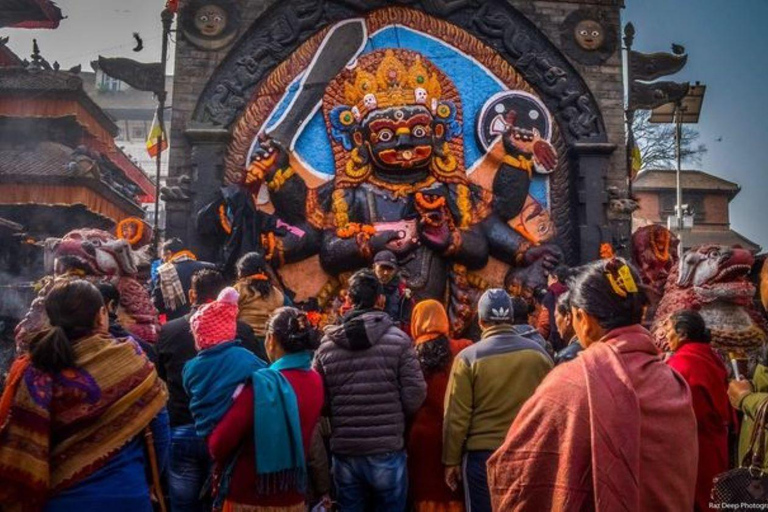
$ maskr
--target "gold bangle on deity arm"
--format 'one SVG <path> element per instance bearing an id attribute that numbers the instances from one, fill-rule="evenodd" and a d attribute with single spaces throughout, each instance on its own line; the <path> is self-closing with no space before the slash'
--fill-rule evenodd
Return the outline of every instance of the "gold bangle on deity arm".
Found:
<path id="1" fill-rule="evenodd" d="M 295 173 L 292 167 L 288 167 L 284 169 L 279 169 L 275 174 L 273 179 L 267 183 L 269 190 L 275 192 L 279 191 L 285 184 Z"/>

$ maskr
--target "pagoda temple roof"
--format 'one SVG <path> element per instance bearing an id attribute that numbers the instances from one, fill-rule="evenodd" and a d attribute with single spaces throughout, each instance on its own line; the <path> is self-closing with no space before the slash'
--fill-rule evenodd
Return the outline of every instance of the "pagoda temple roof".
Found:
<path id="1" fill-rule="evenodd" d="M 105 156 L 141 189 L 141 201 L 150 202 L 154 200 L 155 185 L 141 168 L 128 158 L 115 143 L 114 138 L 120 131 L 112 118 L 89 97 L 84 88 L 82 78 L 78 76 L 78 72 L 59 70 L 57 64 L 51 65 L 40 54 L 39 49 L 35 41 L 30 62 L 17 66 L 0 67 L 0 117 L 15 118 L 61 118 L 73 116 L 87 133 L 82 143 Z"/>
<path id="2" fill-rule="evenodd" d="M 75 150 L 57 142 L 43 141 L 31 147 L 0 147 L 0 204 L 82 204 L 95 213 L 111 219 L 116 222 L 128 216 L 143 215 L 143 211 L 134 198 L 139 189 L 121 173 L 120 169 L 104 158 L 96 159 L 79 149 Z"/>
<path id="3" fill-rule="evenodd" d="M 64 19 L 60 8 L 51 0 L 3 0 L 0 12 L 0 28 L 7 28 L 54 29 L 58 27 L 61 20 Z"/>

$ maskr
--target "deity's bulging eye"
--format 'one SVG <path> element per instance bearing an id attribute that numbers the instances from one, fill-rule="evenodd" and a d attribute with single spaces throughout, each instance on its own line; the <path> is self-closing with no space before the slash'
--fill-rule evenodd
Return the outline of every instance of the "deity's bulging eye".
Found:
<path id="1" fill-rule="evenodd" d="M 204 36 L 211 37 L 219 36 L 225 30 L 227 22 L 227 17 L 226 13 L 220 6 L 214 5 L 206 5 L 199 9 L 194 19 L 195 28 Z"/>
<path id="2" fill-rule="evenodd" d="M 348 126 L 354 123 L 355 119 L 355 118 L 351 111 L 344 111 L 339 117 L 339 119 L 342 125 L 347 126 Z"/>
<path id="3" fill-rule="evenodd" d="M 383 142 L 389 142 L 393 140 L 394 134 L 392 130 L 387 129 L 383 129 L 372 135 L 374 135 L 378 141 Z"/>
<path id="4" fill-rule="evenodd" d="M 600 32 L 596 31 L 593 31 L 591 35 L 594 37 L 596 37 L 600 35 Z"/>
<path id="5" fill-rule="evenodd" d="M 412 135 L 417 138 L 423 138 L 427 136 L 428 134 L 428 128 L 422 125 L 416 125 L 412 130 Z"/>
<path id="6" fill-rule="evenodd" d="M 588 31 L 586 30 L 582 30 L 578 33 L 582 36 L 586 36 L 588 35 Z"/>

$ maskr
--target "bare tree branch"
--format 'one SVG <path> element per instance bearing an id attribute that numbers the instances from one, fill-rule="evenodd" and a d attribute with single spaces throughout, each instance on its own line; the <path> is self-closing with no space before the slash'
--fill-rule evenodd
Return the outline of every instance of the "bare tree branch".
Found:
<path id="1" fill-rule="evenodd" d="M 675 124 L 657 124 L 649 122 L 651 111 L 637 111 L 634 115 L 632 126 L 635 139 L 640 151 L 642 159 L 642 169 L 661 168 L 670 168 L 676 166 L 676 159 Z M 690 164 L 700 164 L 703 155 L 708 151 L 705 144 L 698 142 L 700 137 L 699 131 L 690 126 L 683 125 L 681 141 L 681 161 Z"/>

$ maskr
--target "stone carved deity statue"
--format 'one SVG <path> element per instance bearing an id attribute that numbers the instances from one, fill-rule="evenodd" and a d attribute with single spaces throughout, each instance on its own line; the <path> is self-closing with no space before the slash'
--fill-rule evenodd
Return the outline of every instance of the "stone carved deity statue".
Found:
<path id="1" fill-rule="evenodd" d="M 495 118 L 490 131 L 501 139 L 499 164 L 488 187 L 480 186 L 469 180 L 464 164 L 462 137 L 464 115 L 457 89 L 448 77 L 418 52 L 402 49 L 386 49 L 364 54 L 329 83 L 322 100 L 322 112 L 336 164 L 333 179 L 315 187 L 309 186 L 288 148 L 261 134 L 254 144 L 242 185 L 225 191 L 223 199 L 209 207 L 229 236 L 227 243 L 230 260 L 249 250 L 262 250 L 274 267 L 303 260 L 317 254 L 322 268 L 333 276 L 370 265 L 376 253 L 386 248 L 395 253 L 415 299 L 434 298 L 446 300 L 455 332 L 463 330 L 471 320 L 474 300 L 467 273 L 485 267 L 490 256 L 519 269 L 530 269 L 532 280 L 543 280 L 542 273 L 556 265 L 563 254 L 556 245 L 528 233 L 525 226 L 547 231 L 552 223 L 520 221 L 523 211 L 542 212 L 528 193 L 533 174 L 553 172 L 559 156 L 538 129 L 519 124 L 520 114 L 510 109 Z M 267 189 L 273 212 L 261 211 L 255 204 L 260 187 Z"/>

